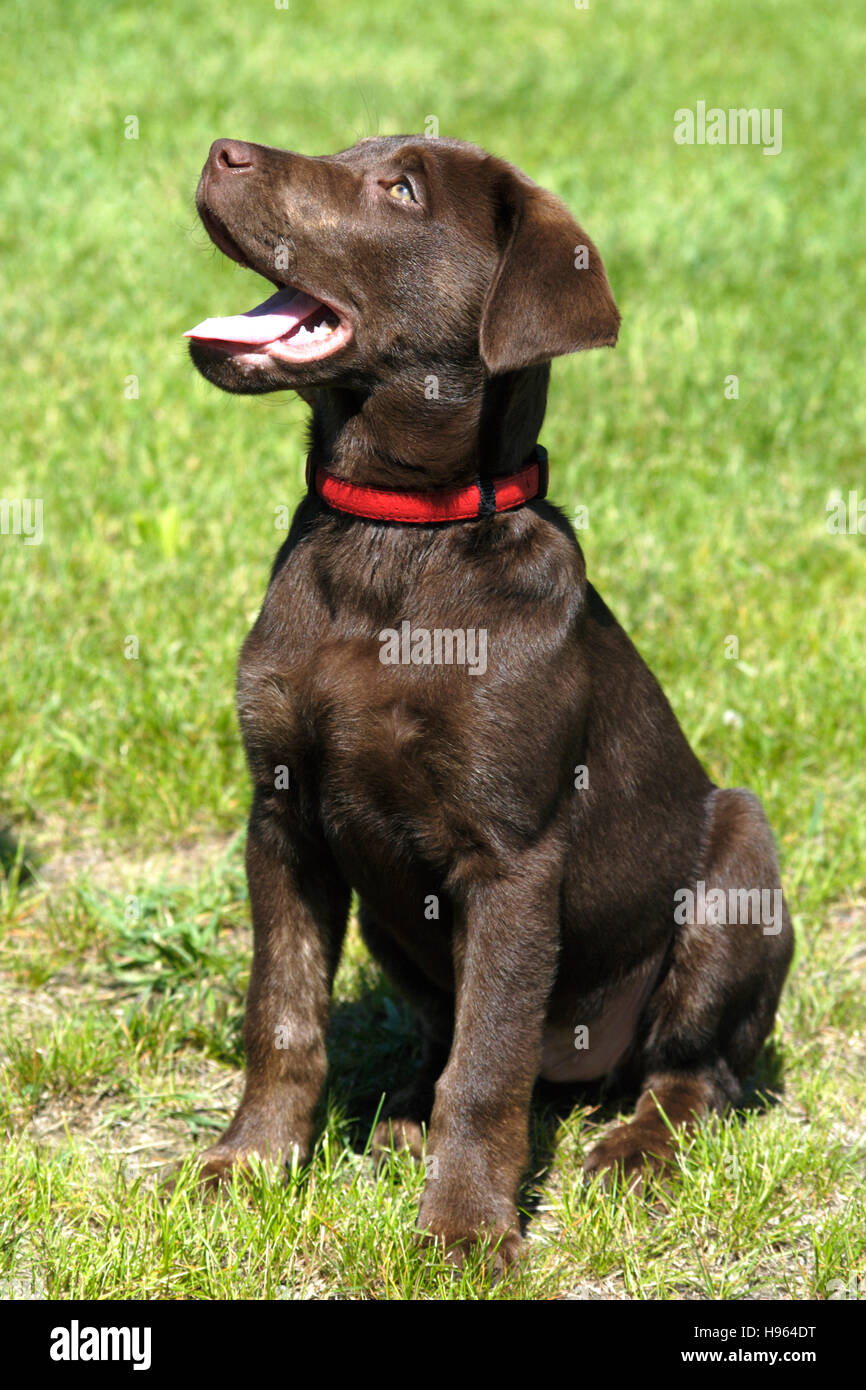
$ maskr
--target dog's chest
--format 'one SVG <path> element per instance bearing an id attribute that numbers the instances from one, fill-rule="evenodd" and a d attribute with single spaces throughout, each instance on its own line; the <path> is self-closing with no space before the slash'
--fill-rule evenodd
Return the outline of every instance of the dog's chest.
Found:
<path id="1" fill-rule="evenodd" d="M 563 750 L 570 756 L 583 697 L 573 618 L 580 591 L 572 547 L 558 554 L 547 533 L 521 557 L 534 584 L 542 574 L 543 601 L 532 587 L 522 593 L 522 569 L 499 551 L 480 557 L 459 551 L 457 537 L 445 532 L 415 551 L 412 537 L 378 537 L 365 531 L 335 537 L 328 530 L 291 550 L 272 582 L 260 617 L 244 647 L 238 678 L 238 715 L 256 784 L 282 791 L 285 810 L 328 839 L 345 876 L 360 890 L 363 875 L 397 894 L 404 876 L 417 884 L 444 879 L 463 855 L 483 871 L 482 859 L 502 857 L 504 839 L 530 840 L 549 820 L 563 781 Z M 509 525 L 538 528 L 534 518 L 522 518 Z"/>
<path id="2" fill-rule="evenodd" d="M 381 634 L 348 636 L 326 632 L 298 647 L 287 641 L 243 657 L 238 684 L 238 706 L 243 735 L 255 781 L 285 790 L 330 836 L 359 843 L 400 846 L 402 859 L 441 864 L 459 849 L 473 811 L 479 764 L 483 762 L 484 720 L 479 723 L 471 662 L 479 666 L 484 643 L 456 642 L 452 635 L 407 633 L 398 626 Z"/>

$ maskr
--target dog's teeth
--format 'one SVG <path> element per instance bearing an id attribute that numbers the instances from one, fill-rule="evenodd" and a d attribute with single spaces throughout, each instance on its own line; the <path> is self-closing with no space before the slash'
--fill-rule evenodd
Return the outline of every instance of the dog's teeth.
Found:
<path id="1" fill-rule="evenodd" d="M 316 341 L 333 334 L 340 322 L 334 318 L 332 322 L 322 321 L 312 327 L 302 324 L 297 328 L 291 336 L 293 341 Z"/>

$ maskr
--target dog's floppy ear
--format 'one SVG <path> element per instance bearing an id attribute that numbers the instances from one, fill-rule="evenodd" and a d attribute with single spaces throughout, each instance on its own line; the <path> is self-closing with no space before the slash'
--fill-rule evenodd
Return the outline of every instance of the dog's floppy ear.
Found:
<path id="1" fill-rule="evenodd" d="M 480 354 L 486 369 L 494 375 L 541 363 L 554 357 L 585 349 L 616 344 L 620 318 L 598 251 L 559 199 L 507 166 L 496 182 L 497 224 L 502 252 L 483 306 L 480 329 Z"/>

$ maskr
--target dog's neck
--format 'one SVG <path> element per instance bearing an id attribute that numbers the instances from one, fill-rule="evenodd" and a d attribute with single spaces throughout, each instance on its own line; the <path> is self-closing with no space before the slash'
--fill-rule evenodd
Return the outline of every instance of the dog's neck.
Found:
<path id="1" fill-rule="evenodd" d="M 485 378 L 479 367 L 477 380 L 467 392 L 465 379 L 451 383 L 441 376 L 400 376 L 362 391 L 324 387 L 302 393 L 313 409 L 310 440 L 311 462 L 346 481 L 369 486 L 404 490 L 456 486 L 472 482 L 476 478 L 502 476 L 519 471 L 534 448 L 545 414 L 549 363 L 494 378 Z"/>

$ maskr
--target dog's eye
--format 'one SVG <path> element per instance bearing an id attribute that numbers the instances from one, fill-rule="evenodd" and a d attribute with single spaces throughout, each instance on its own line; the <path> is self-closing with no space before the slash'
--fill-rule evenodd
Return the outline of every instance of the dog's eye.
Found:
<path id="1" fill-rule="evenodd" d="M 387 191 L 390 196 L 400 201 L 407 202 L 415 202 L 416 200 L 412 189 L 409 183 L 405 180 L 401 180 L 388 187 Z"/>

